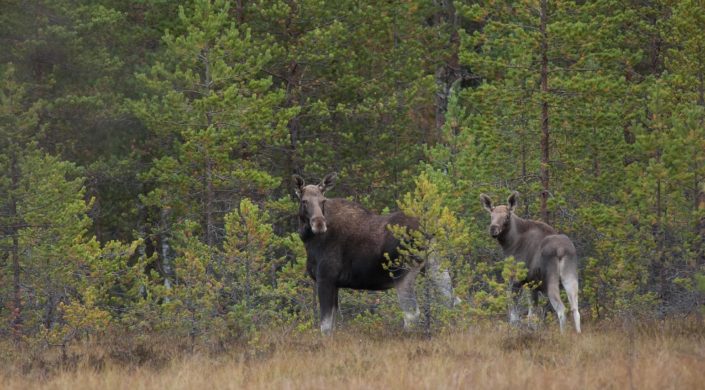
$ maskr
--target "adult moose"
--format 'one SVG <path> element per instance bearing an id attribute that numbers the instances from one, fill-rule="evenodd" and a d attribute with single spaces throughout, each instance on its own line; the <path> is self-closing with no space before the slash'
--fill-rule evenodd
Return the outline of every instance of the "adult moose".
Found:
<path id="1" fill-rule="evenodd" d="M 514 192 L 507 198 L 507 205 L 493 206 L 490 198 L 484 194 L 480 195 L 481 202 L 484 207 L 491 215 L 490 234 L 502 247 L 505 256 L 513 256 L 527 265 L 528 273 L 526 280 L 520 281 L 516 287 L 531 282 L 540 282 L 539 286 L 532 291 L 534 306 L 537 302 L 539 291 L 547 294 L 553 309 L 557 312 L 561 333 L 565 325 L 565 308 L 560 296 L 559 284 L 562 284 L 567 294 L 573 316 L 576 332 L 581 333 L 580 316 L 578 308 L 578 282 L 576 249 L 571 241 L 567 236 L 557 233 L 551 226 L 539 221 L 522 219 L 513 213 L 517 203 L 518 192 Z"/>
<path id="2" fill-rule="evenodd" d="M 334 328 L 335 316 L 338 306 L 338 288 L 372 290 L 383 290 L 396 287 L 399 302 L 404 314 L 404 327 L 408 328 L 416 322 L 420 314 L 417 304 L 414 285 L 417 276 L 423 268 L 430 272 L 431 279 L 446 300 L 449 305 L 453 303 L 450 279 L 448 272 L 441 272 L 436 261 L 387 271 L 383 265 L 388 262 L 386 255 L 393 260 L 399 257 L 398 247 L 400 243 L 388 229 L 388 225 L 397 225 L 416 230 L 419 225 L 416 219 L 399 212 L 382 216 L 374 214 L 356 203 L 340 198 L 326 198 L 324 194 L 334 185 L 336 174 L 331 172 L 318 185 L 306 185 L 302 177 L 293 174 L 296 195 L 300 198 L 299 211 L 299 233 L 307 253 L 307 272 L 315 282 L 320 306 L 321 332 L 328 333 Z"/>

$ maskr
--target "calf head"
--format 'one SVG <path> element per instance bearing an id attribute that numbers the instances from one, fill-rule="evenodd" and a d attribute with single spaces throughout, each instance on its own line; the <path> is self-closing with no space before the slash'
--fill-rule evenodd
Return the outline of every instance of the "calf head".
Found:
<path id="1" fill-rule="evenodd" d="M 327 231 L 327 227 L 325 215 L 325 204 L 327 199 L 324 195 L 325 192 L 333 187 L 336 177 L 336 173 L 330 173 L 317 185 L 306 185 L 303 178 L 297 174 L 292 176 L 294 182 L 296 195 L 300 199 L 299 210 L 299 217 L 302 224 L 310 226 L 311 230 L 314 234 L 322 234 Z"/>
<path id="2" fill-rule="evenodd" d="M 489 231 L 492 237 L 497 238 L 509 229 L 510 222 L 512 213 L 517 204 L 518 192 L 514 191 L 507 199 L 507 205 L 493 206 L 491 198 L 484 194 L 480 194 L 480 199 L 483 206 L 491 215 L 491 221 Z"/>

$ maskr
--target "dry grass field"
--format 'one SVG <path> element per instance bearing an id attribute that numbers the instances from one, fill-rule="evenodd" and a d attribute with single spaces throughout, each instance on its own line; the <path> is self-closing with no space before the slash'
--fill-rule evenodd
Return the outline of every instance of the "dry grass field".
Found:
<path id="1" fill-rule="evenodd" d="M 343 330 L 330 337 L 323 337 L 315 333 L 286 337 L 272 336 L 263 352 L 255 355 L 245 353 L 246 349 L 215 354 L 195 351 L 187 354 L 152 349 L 123 356 L 107 345 L 82 346 L 82 354 L 74 354 L 73 363 L 52 369 L 48 368 L 47 358 L 27 357 L 13 363 L 5 363 L 0 378 L 0 389 L 349 389 L 442 389 L 453 388 L 688 389 L 705 388 L 705 332 L 700 323 L 668 323 L 629 326 L 610 324 L 586 326 L 583 335 L 569 333 L 560 337 L 553 328 L 536 332 L 519 331 L 502 324 L 495 326 L 480 326 L 427 338 L 412 334 L 388 334 Z"/>

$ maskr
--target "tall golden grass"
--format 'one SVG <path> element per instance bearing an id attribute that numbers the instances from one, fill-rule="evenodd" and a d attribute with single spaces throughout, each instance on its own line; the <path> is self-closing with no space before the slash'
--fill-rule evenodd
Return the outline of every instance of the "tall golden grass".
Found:
<path id="1" fill-rule="evenodd" d="M 116 346 L 120 341 L 86 343 L 69 352 L 63 364 L 48 370 L 50 356 L 15 356 L 14 361 L 6 362 L 0 374 L 0 387 L 4 389 L 220 389 L 416 389 L 467 388 L 674 389 L 705 388 L 705 331 L 700 321 L 684 323 L 662 322 L 644 324 L 605 324 L 586 326 L 582 336 L 570 332 L 560 336 L 554 328 L 532 332 L 513 329 L 504 324 L 479 325 L 426 338 L 397 331 L 375 332 L 346 329 L 337 332 L 331 337 L 324 337 L 314 332 L 283 337 L 275 332 L 261 339 L 258 354 L 243 346 L 215 354 L 203 351 L 181 352 L 165 347 L 163 341 L 153 340 L 151 347 L 142 346 L 121 356 Z"/>

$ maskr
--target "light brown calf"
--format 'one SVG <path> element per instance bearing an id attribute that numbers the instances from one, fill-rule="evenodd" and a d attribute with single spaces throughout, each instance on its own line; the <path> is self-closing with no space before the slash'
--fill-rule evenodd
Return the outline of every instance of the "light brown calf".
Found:
<path id="1" fill-rule="evenodd" d="M 502 246 L 505 256 L 512 256 L 516 259 L 525 263 L 528 270 L 527 279 L 519 282 L 520 285 L 531 282 L 540 282 L 539 286 L 534 290 L 533 295 L 534 305 L 537 300 L 539 291 L 547 294 L 551 304 L 557 314 L 561 332 L 565 329 L 565 307 L 561 300 L 559 287 L 562 284 L 567 294 L 573 316 L 576 332 L 581 333 L 580 316 L 578 308 L 578 266 L 576 250 L 570 239 L 562 234 L 558 234 L 551 226 L 539 221 L 522 219 L 513 213 L 517 203 L 518 192 L 514 192 L 507 198 L 507 205 L 492 206 L 492 201 L 487 195 L 481 194 L 480 198 L 483 206 L 491 215 L 490 233 L 498 242 Z"/>

